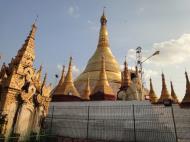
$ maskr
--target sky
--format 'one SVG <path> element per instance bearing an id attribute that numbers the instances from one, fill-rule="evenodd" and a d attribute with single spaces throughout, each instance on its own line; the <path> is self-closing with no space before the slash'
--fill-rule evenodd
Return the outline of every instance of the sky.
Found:
<path id="1" fill-rule="evenodd" d="M 62 65 L 68 65 L 69 56 L 73 56 L 73 73 L 75 77 L 83 71 L 89 59 L 95 51 L 97 44 L 100 25 L 100 19 L 104 5 L 106 8 L 105 12 L 108 20 L 107 24 L 110 42 L 110 48 L 121 66 L 126 56 L 130 68 L 134 68 L 136 59 L 135 50 L 140 45 L 143 50 L 143 60 L 157 50 L 160 50 L 160 54 L 143 63 L 145 83 L 149 89 L 149 78 L 152 77 L 154 88 L 158 96 L 160 96 L 161 90 L 161 73 L 164 72 L 169 92 L 170 90 L 170 80 L 172 80 L 177 95 L 181 100 L 185 93 L 185 76 L 184 74 L 185 68 L 190 75 L 190 2 L 187 0 L 107 0 L 34 0 L 19 0 L 15 1 L 7 0 L 0 0 L 0 54 L 2 57 L 0 60 L 0 66 L 4 62 L 9 63 L 12 57 L 14 57 L 26 38 L 37 15 L 39 16 L 37 23 L 37 30 L 35 44 L 36 59 L 35 60 L 35 67 L 38 69 L 41 64 L 43 65 L 43 73 L 47 72 L 48 76 L 48 81 L 55 85 L 57 81 L 54 74 L 59 74 L 61 69 Z"/>

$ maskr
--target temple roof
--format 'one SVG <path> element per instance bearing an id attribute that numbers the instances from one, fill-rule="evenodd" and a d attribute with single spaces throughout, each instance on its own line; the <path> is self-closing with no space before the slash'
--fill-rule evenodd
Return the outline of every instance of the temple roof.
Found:
<path id="1" fill-rule="evenodd" d="M 34 50 L 35 46 L 34 39 L 35 41 L 35 35 L 37 28 L 35 24 L 36 23 L 32 24 L 32 28 L 29 33 L 23 45 L 22 44 L 22 48 L 20 48 L 16 56 L 11 62 L 14 62 L 14 64 L 17 64 L 17 68 L 20 68 L 20 67 L 23 68 L 20 66 L 26 66 L 30 67 L 28 66 L 32 67 L 33 65 L 34 60 L 35 58 L 35 54 Z M 20 69 L 18 70 L 22 71 Z"/>

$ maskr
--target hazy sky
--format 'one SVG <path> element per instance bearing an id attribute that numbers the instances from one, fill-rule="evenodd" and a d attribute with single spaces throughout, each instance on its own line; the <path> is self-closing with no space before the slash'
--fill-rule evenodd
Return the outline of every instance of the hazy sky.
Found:
<path id="1" fill-rule="evenodd" d="M 54 74 L 60 73 L 60 68 L 62 64 L 68 65 L 68 57 L 72 55 L 74 60 L 74 73 L 76 77 L 84 69 L 87 62 L 96 49 L 100 24 L 99 22 L 103 7 L 106 6 L 106 15 L 108 19 L 108 27 L 111 49 L 120 64 L 123 64 L 125 56 L 127 56 L 129 67 L 135 67 L 135 50 L 138 45 L 143 47 L 144 57 L 147 57 L 157 49 L 161 51 L 160 55 L 153 58 L 144 64 L 146 84 L 149 88 L 149 77 L 152 76 L 153 83 L 158 96 L 160 95 L 161 89 L 161 72 L 163 71 L 167 80 L 168 90 L 170 91 L 169 80 L 173 81 L 175 91 L 180 98 L 184 97 L 185 89 L 185 79 L 184 72 L 186 67 L 187 72 L 190 73 L 190 1 L 188 0 L 19 0 L 15 1 L 7 0 L 0 0 L 0 53 L 3 57 L 0 61 L 0 66 L 4 62 L 9 63 L 12 57 L 14 57 L 26 38 L 37 15 L 38 13 L 39 17 L 37 24 L 38 28 L 36 35 L 36 54 L 35 67 L 39 68 L 39 64 L 43 64 L 43 71 L 48 73 L 48 77 L 49 81 L 55 84 L 56 80 Z"/>

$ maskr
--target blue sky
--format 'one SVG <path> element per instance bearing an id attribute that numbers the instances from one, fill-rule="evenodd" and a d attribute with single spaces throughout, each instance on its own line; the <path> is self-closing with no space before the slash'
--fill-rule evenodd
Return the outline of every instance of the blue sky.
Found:
<path id="1" fill-rule="evenodd" d="M 75 68 L 74 71 L 75 77 L 84 69 L 87 62 L 95 50 L 97 45 L 99 29 L 100 25 L 99 20 L 104 6 L 106 6 L 106 15 L 108 19 L 108 27 L 111 49 L 120 64 L 122 64 L 125 57 L 127 54 L 128 63 L 130 67 L 133 67 L 135 62 L 134 54 L 134 50 L 138 46 L 142 46 L 144 51 L 143 56 L 146 57 L 157 49 L 161 51 L 160 55 L 152 59 L 144 64 L 145 78 L 148 87 L 149 85 L 148 78 L 152 76 L 154 86 L 158 96 L 160 95 L 161 79 L 161 71 L 165 73 L 169 92 L 170 90 L 169 81 L 172 80 L 177 94 L 181 99 L 184 95 L 185 91 L 185 78 L 184 73 L 185 67 L 190 74 L 190 65 L 189 61 L 190 57 L 190 0 L 161 0 L 157 1 L 149 0 L 67 0 L 20 0 L 16 1 L 6 0 L 0 0 L 0 53 L 3 57 L 0 61 L 0 65 L 4 62 L 9 63 L 12 57 L 14 57 L 26 38 L 26 37 L 38 13 L 39 17 L 37 24 L 38 28 L 36 35 L 36 55 L 35 66 L 37 69 L 41 63 L 44 67 L 43 71 L 48 73 L 49 82 L 55 84 L 56 80 L 53 75 L 60 72 L 60 66 L 63 64 L 67 65 L 69 56 L 73 56 Z"/>

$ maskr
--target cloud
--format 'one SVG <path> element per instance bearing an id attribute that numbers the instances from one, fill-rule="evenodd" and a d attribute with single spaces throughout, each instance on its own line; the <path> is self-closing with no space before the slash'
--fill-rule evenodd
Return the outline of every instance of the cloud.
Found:
<path id="1" fill-rule="evenodd" d="M 77 5 L 73 5 L 69 7 L 67 11 L 68 15 L 73 16 L 71 17 L 78 18 L 80 16 L 79 11 L 79 7 Z"/>
<path id="2" fill-rule="evenodd" d="M 92 30 L 98 31 L 99 30 L 99 26 L 95 24 L 96 23 L 90 20 L 88 20 L 87 23 L 89 24 L 89 28 Z"/>
<path id="3" fill-rule="evenodd" d="M 131 61 L 136 60 L 136 53 L 135 49 L 129 49 L 127 55 L 127 60 L 133 60 Z"/>
<path id="4" fill-rule="evenodd" d="M 137 15 L 141 15 L 145 10 L 145 8 L 143 7 L 139 7 L 141 8 L 137 9 Z"/>
<path id="5" fill-rule="evenodd" d="M 144 79 L 146 80 L 150 78 L 151 77 L 159 75 L 158 74 L 158 72 L 154 70 L 148 69 L 143 69 L 144 75 Z"/>
<path id="6" fill-rule="evenodd" d="M 62 71 L 63 67 L 63 65 L 57 64 L 57 68 L 59 71 L 60 73 Z"/>
<path id="7" fill-rule="evenodd" d="M 128 69 L 131 70 L 135 70 L 135 66 L 129 66 L 128 64 Z M 120 71 L 123 71 L 124 69 L 124 64 L 121 64 L 120 67 Z"/>
<path id="8" fill-rule="evenodd" d="M 152 50 L 143 50 L 143 60 L 150 56 L 151 55 L 157 50 L 161 51 L 160 52 L 160 54 L 151 58 L 151 60 L 148 60 L 144 63 L 148 64 L 152 63 L 153 64 L 166 66 L 164 65 L 170 65 L 183 63 L 190 60 L 190 34 L 185 34 L 183 35 L 177 39 L 171 39 L 171 40 L 158 43 L 154 43 L 153 46 Z M 129 59 L 130 60 L 135 60 L 136 58 L 136 52 L 134 49 L 130 49 L 127 56 Z"/>
<path id="9" fill-rule="evenodd" d="M 77 66 L 73 65 L 72 69 L 73 71 L 73 75 L 75 79 L 80 73 L 80 70 Z"/>
<path id="10" fill-rule="evenodd" d="M 153 48 L 160 51 L 160 55 L 155 57 L 153 60 L 158 63 L 165 64 L 177 64 L 185 62 L 189 60 L 190 58 L 190 34 L 185 34 L 180 37 L 180 38 L 162 42 L 160 43 L 155 43 L 153 46 Z"/>
<path id="11" fill-rule="evenodd" d="M 144 75 L 143 73 L 144 79 L 149 79 L 150 77 L 158 75 L 158 72 L 154 70 L 150 69 L 145 69 L 144 67 L 143 71 Z M 135 70 L 135 66 L 128 66 L 128 69 L 136 71 Z M 124 65 L 120 65 L 120 70 L 123 71 L 124 69 Z"/>
<path id="12" fill-rule="evenodd" d="M 75 78 L 80 74 L 80 70 L 77 66 L 73 65 L 72 68 L 73 78 Z M 63 67 L 61 64 L 57 64 L 57 68 L 61 74 Z M 68 69 L 68 68 L 66 66 L 65 71 L 66 73 Z"/>

